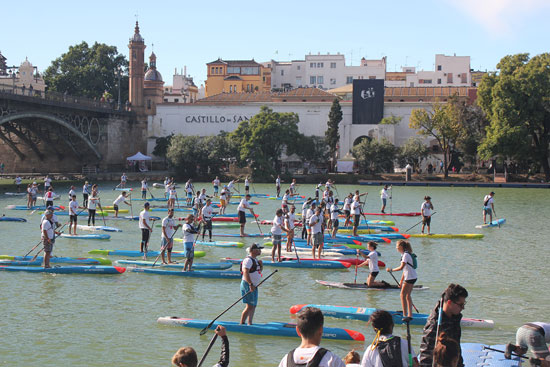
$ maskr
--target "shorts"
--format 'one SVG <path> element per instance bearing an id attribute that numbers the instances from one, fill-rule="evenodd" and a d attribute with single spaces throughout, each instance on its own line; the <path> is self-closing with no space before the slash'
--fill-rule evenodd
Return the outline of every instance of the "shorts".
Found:
<path id="1" fill-rule="evenodd" d="M 371 275 L 373 279 L 376 278 L 379 273 L 379 271 L 374 271 L 376 272 L 370 272 L 370 277 Z"/>
<path id="2" fill-rule="evenodd" d="M 148 229 L 144 228 L 141 229 L 142 233 L 142 237 L 141 242 L 146 243 L 150 242 L 149 241 L 150 235 L 150 231 Z"/>
<path id="3" fill-rule="evenodd" d="M 282 235 L 280 235 L 272 234 L 272 242 L 273 246 L 276 246 L 281 245 L 282 239 Z"/>
<path id="4" fill-rule="evenodd" d="M 170 245 L 166 246 L 169 240 L 163 237 L 162 236 L 161 243 L 161 252 L 163 249 L 171 251 L 173 247 L 173 241 L 171 241 Z"/>
<path id="5" fill-rule="evenodd" d="M 516 337 L 516 344 L 523 349 L 528 349 L 532 351 L 536 358 L 546 358 L 550 353 L 546 344 L 544 335 L 536 325 L 530 324 L 525 324 L 517 330 Z"/>
<path id="6" fill-rule="evenodd" d="M 413 279 L 405 280 L 406 283 L 411 284 L 415 284 L 417 280 L 417 278 Z"/>
<path id="7" fill-rule="evenodd" d="M 248 304 L 253 306 L 257 306 L 258 300 L 258 291 L 257 287 L 252 293 L 247 294 L 250 290 L 250 285 L 244 280 L 242 280 L 240 285 L 241 295 L 245 297 L 242 299 L 243 303 Z"/>
<path id="8" fill-rule="evenodd" d="M 206 230 L 212 230 L 212 219 L 205 219 L 205 223 L 203 228 Z"/>
<path id="9" fill-rule="evenodd" d="M 381 198 L 383 206 L 386 206 L 387 200 L 386 198 L 382 198 L 382 200 Z"/>
<path id="10" fill-rule="evenodd" d="M 246 222 L 246 216 L 244 211 L 240 211 L 238 212 L 239 222 L 241 224 L 245 224 Z"/>
<path id="11" fill-rule="evenodd" d="M 119 210 L 119 209 L 118 205 L 113 205 L 113 209 L 117 211 Z"/>
<path id="12" fill-rule="evenodd" d="M 192 199 L 192 193 L 191 192 L 187 192 L 187 197 L 188 199 Z"/>
<path id="13" fill-rule="evenodd" d="M 184 257 L 186 257 L 188 259 L 193 259 L 194 257 L 194 249 L 193 242 L 185 242 L 184 245 Z"/>
<path id="14" fill-rule="evenodd" d="M 351 214 L 350 210 L 344 210 L 344 212 L 346 219 L 348 216 L 349 218 Z"/>
<path id="15" fill-rule="evenodd" d="M 44 251 L 45 253 L 52 252 L 53 250 L 54 245 L 55 241 L 55 238 L 50 240 L 52 241 L 49 243 L 44 242 Z"/>
<path id="16" fill-rule="evenodd" d="M 354 217 L 354 226 L 359 226 L 361 216 L 359 214 L 355 214 Z"/>
<path id="17" fill-rule="evenodd" d="M 492 208 L 488 207 L 484 207 L 483 210 L 485 214 L 492 215 Z"/>
<path id="18" fill-rule="evenodd" d="M 335 230 L 336 229 L 339 227 L 339 219 L 332 219 L 332 226 Z"/>
<path id="19" fill-rule="evenodd" d="M 194 206 L 192 210 L 193 212 L 193 216 L 196 217 L 197 217 L 198 211 L 199 210 L 195 207 Z"/>
<path id="20" fill-rule="evenodd" d="M 430 226 L 431 222 L 431 217 L 432 216 L 423 218 L 422 223 L 425 225 Z"/>
<path id="21" fill-rule="evenodd" d="M 321 232 L 313 234 L 313 244 L 315 247 L 319 247 L 323 242 L 323 234 L 324 233 Z"/>
<path id="22" fill-rule="evenodd" d="M 70 222 L 71 224 L 74 223 L 76 224 L 77 222 L 77 215 L 70 215 Z"/>
<path id="23" fill-rule="evenodd" d="M 249 186 L 245 186 L 245 191 L 249 191 Z"/>
<path id="24" fill-rule="evenodd" d="M 37 195 L 36 194 L 32 194 L 31 197 L 33 201 L 36 201 L 37 199 Z"/>
<path id="25" fill-rule="evenodd" d="M 219 190 L 219 187 L 218 186 L 214 186 L 214 191 L 216 194 Z"/>
<path id="26" fill-rule="evenodd" d="M 225 207 L 226 205 L 226 200 L 222 199 L 220 199 L 220 205 L 221 207 Z"/>

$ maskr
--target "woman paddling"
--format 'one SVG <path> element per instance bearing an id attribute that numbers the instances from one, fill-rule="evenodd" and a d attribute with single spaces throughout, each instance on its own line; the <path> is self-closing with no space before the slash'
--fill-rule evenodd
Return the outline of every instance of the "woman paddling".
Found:
<path id="1" fill-rule="evenodd" d="M 290 231 L 285 227 L 284 222 L 283 213 L 283 209 L 277 209 L 276 214 L 273 220 L 273 225 L 271 229 L 272 237 L 272 246 L 273 244 L 271 258 L 272 262 L 275 262 L 275 254 L 277 254 L 277 261 L 281 263 L 281 249 L 282 235 L 283 231 L 288 232 Z"/>
<path id="2" fill-rule="evenodd" d="M 357 268 L 365 266 L 368 266 L 370 272 L 366 284 L 369 287 L 376 287 L 385 288 L 391 286 L 387 282 L 383 281 L 379 282 L 376 282 L 375 279 L 379 273 L 378 260 L 378 253 L 376 252 L 377 244 L 373 241 L 368 241 L 368 250 L 370 251 L 366 260 L 357 266 Z M 357 253 L 363 255 L 358 248 Z"/>
<path id="3" fill-rule="evenodd" d="M 400 282 L 401 293 L 400 295 L 404 319 L 407 318 L 412 319 L 412 310 L 413 304 L 411 294 L 414 285 L 417 280 L 417 274 L 413 265 L 412 252 L 412 248 L 409 242 L 403 240 L 399 240 L 396 245 L 396 249 L 402 254 L 401 260 L 401 264 L 397 269 L 387 268 L 386 270 L 391 273 L 391 272 L 403 270 L 402 276 Z"/>

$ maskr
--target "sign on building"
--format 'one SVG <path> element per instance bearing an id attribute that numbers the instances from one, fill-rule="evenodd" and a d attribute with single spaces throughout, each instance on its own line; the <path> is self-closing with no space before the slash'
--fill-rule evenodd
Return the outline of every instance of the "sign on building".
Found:
<path id="1" fill-rule="evenodd" d="M 353 81 L 353 94 L 352 123 L 355 124 L 378 124 L 383 117 L 384 99 L 384 80 L 380 79 L 358 79 Z"/>

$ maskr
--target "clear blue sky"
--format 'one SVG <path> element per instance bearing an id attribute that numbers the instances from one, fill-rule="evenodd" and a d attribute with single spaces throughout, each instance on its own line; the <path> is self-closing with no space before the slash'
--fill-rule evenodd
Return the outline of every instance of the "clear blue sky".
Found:
<path id="1" fill-rule="evenodd" d="M 225 59 L 253 59 L 257 61 L 301 59 L 308 53 L 342 53 L 346 55 L 346 63 L 357 65 L 361 57 L 373 58 L 388 57 L 388 72 L 405 64 L 432 71 L 435 53 L 470 55 L 472 69 L 494 70 L 501 57 L 511 53 L 527 52 L 533 55 L 549 51 L 550 17 L 550 0 L 421 0 L 413 2 L 396 0 L 380 1 L 361 0 L 337 1 L 287 1 L 127 1 L 32 1 L 4 6 L 0 30 L 0 50 L 8 60 L 8 65 L 19 65 L 26 57 L 42 71 L 72 45 L 85 41 L 89 43 L 99 42 L 117 46 L 119 52 L 128 55 L 127 41 L 132 35 L 137 13 L 142 33 L 147 45 L 146 56 L 150 55 L 152 42 L 158 59 L 157 64 L 166 84 L 171 84 L 174 69 L 187 65 L 187 70 L 199 86 L 206 77 L 206 63 L 221 57 Z"/>

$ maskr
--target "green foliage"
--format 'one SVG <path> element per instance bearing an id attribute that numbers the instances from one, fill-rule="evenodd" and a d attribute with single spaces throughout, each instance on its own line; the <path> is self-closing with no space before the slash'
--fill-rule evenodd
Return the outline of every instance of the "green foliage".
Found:
<path id="1" fill-rule="evenodd" d="M 302 136 L 296 148 L 297 148 L 295 152 L 301 158 L 305 161 L 308 161 L 317 164 L 326 164 L 329 158 L 330 154 L 328 146 L 326 142 L 325 138 L 316 136 Z"/>
<path id="2" fill-rule="evenodd" d="M 116 47 L 95 42 L 91 49 L 85 41 L 74 46 L 70 46 L 68 51 L 53 61 L 43 74 L 48 90 L 77 95 L 100 99 L 105 91 L 118 98 L 118 86 L 117 69 L 122 69 L 121 86 L 121 103 L 125 103 L 128 98 L 128 78 L 127 74 L 128 62 L 124 54 L 119 54 Z"/>
<path id="3" fill-rule="evenodd" d="M 429 150 L 427 146 L 423 144 L 419 138 L 414 137 L 410 137 L 398 150 L 397 155 L 397 161 L 400 167 L 405 167 L 408 163 L 416 169 L 420 164 L 422 160 L 427 158 L 429 154 Z"/>
<path id="4" fill-rule="evenodd" d="M 341 107 L 338 99 L 336 97 L 332 104 L 331 109 L 329 113 L 329 119 L 327 123 L 328 127 L 325 133 L 325 141 L 329 148 L 329 152 L 331 157 L 335 159 L 338 148 L 338 144 L 340 139 L 339 130 L 339 125 L 342 120 L 343 116 Z"/>
<path id="5" fill-rule="evenodd" d="M 394 161 L 397 151 L 397 149 L 388 139 L 384 138 L 381 141 L 365 139 L 360 143 L 353 147 L 352 151 L 352 155 L 356 158 L 361 170 L 367 173 L 392 172 L 394 167 Z"/>
<path id="6" fill-rule="evenodd" d="M 485 130 L 489 123 L 483 110 L 477 105 L 459 104 L 458 106 L 460 117 L 460 127 L 456 142 L 456 148 L 462 153 L 464 160 L 473 165 L 477 162 L 478 152 L 478 148 L 485 137 Z"/>
<path id="7" fill-rule="evenodd" d="M 266 106 L 262 106 L 260 112 L 254 116 L 248 121 L 242 121 L 236 130 L 229 134 L 229 138 L 234 146 L 238 148 L 237 161 L 242 166 L 247 165 L 251 166 L 256 177 L 269 177 L 276 174 L 279 170 L 278 163 L 282 153 L 286 148 L 286 154 L 290 155 L 300 150 L 299 143 L 303 136 L 298 130 L 298 115 L 294 113 L 281 113 L 275 112 Z"/>
<path id="8" fill-rule="evenodd" d="M 505 56 L 497 65 L 498 73 L 493 73 L 485 76 L 479 88 L 478 95 L 479 104 L 487 115 L 491 125 L 487 128 L 487 134 L 479 148 L 479 153 L 482 158 L 487 159 L 497 156 L 504 158 L 511 158 L 517 161 L 527 160 L 532 157 L 539 162 L 545 173 L 546 180 L 550 180 L 550 167 L 548 162 L 550 143 L 550 53 L 545 53 L 529 59 L 529 54 L 520 54 Z"/>
<path id="9" fill-rule="evenodd" d="M 402 121 L 403 117 L 401 116 L 396 116 L 392 114 L 391 116 L 383 118 L 380 122 L 380 124 L 387 125 L 396 125 L 398 124 Z"/>
<path id="10" fill-rule="evenodd" d="M 152 153 L 156 156 L 159 157 L 166 158 L 167 152 L 171 142 L 172 137 L 175 135 L 173 134 L 170 135 L 165 137 L 160 137 L 155 140 L 156 144 Z"/>

